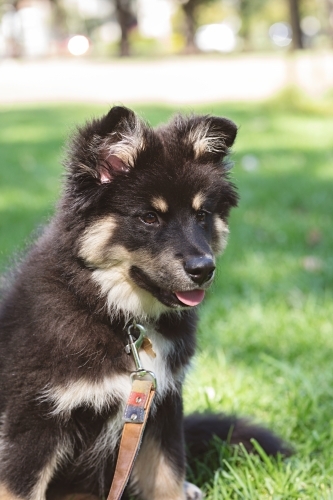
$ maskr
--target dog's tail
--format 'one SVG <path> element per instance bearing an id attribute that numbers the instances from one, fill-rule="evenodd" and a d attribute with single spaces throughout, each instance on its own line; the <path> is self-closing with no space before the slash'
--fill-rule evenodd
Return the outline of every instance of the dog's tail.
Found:
<path id="1" fill-rule="evenodd" d="M 244 418 L 238 418 L 234 416 L 228 416 L 221 414 L 207 414 L 193 414 L 184 418 L 185 441 L 189 456 L 190 461 L 192 457 L 199 461 L 206 455 L 210 448 L 210 445 L 214 436 L 231 445 L 242 444 L 248 452 L 256 452 L 253 442 L 254 439 L 266 455 L 273 456 L 280 454 L 286 457 L 292 455 L 293 449 L 289 444 L 284 441 L 273 432 Z"/>

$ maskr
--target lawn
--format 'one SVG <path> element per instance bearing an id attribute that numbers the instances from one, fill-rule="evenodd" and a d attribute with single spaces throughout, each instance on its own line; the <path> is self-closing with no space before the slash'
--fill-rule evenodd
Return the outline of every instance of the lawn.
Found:
<path id="1" fill-rule="evenodd" d="M 204 484 L 207 500 L 250 499 L 333 499 L 333 325 L 333 167 L 333 105 L 331 100 L 313 104 L 290 91 L 268 103 L 236 104 L 219 104 L 192 109 L 231 117 L 240 127 L 233 155 L 235 164 L 232 175 L 239 188 L 241 200 L 230 221 L 231 231 L 229 246 L 220 260 L 217 280 L 202 308 L 199 335 L 199 352 L 185 389 L 185 412 L 207 409 L 249 416 L 273 429 L 294 445 L 297 453 L 288 460 L 273 460 L 246 455 L 242 450 L 223 449 L 213 461 L 218 472 L 212 473 L 212 460 L 200 466 L 192 479 Z M 54 105 L 0 108 L 0 269 L 4 270 L 31 240 L 31 233 L 46 222 L 52 213 L 61 185 L 61 162 L 64 140 L 75 124 L 106 110 L 100 106 Z M 177 111 L 171 107 L 137 105 L 133 108 L 155 125 Z"/>

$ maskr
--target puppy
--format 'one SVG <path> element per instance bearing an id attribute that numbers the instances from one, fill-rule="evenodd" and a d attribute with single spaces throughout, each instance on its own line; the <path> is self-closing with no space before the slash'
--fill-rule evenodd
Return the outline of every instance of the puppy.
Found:
<path id="1" fill-rule="evenodd" d="M 167 125 L 153 130 L 126 107 L 113 107 L 108 114 L 79 128 L 69 145 L 64 191 L 54 217 L 17 271 L 15 279 L 5 292 L 0 311 L 0 404 L 1 424 L 0 469 L 0 500 L 31 500 L 62 499 L 74 494 L 102 499 L 107 496 L 113 476 L 123 423 L 124 409 L 131 390 L 131 374 L 135 369 L 133 357 L 126 352 L 129 328 L 140 322 L 152 344 L 139 352 L 142 365 L 157 376 L 157 391 L 140 450 L 123 498 L 129 494 L 144 500 L 179 500 L 201 498 L 200 489 L 185 482 L 185 457 L 182 388 L 185 374 L 195 350 L 196 306 L 201 302 L 214 277 L 216 256 L 224 250 L 228 235 L 228 216 L 238 199 L 235 187 L 228 178 L 228 153 L 236 137 L 237 127 L 228 119 L 210 116 L 177 116 Z M 213 434 L 239 442 L 248 442 L 253 435 L 268 452 L 285 451 L 283 443 L 269 432 L 237 420 L 211 416 L 207 418 L 196 415 L 186 423 L 185 435 L 198 443 L 192 449 L 202 451 Z"/>

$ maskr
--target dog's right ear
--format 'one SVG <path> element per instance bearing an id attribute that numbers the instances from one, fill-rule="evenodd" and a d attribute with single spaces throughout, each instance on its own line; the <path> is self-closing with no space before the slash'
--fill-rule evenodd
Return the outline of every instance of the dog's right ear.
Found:
<path id="1" fill-rule="evenodd" d="M 69 162 L 67 163 L 70 174 L 74 181 L 94 180 L 95 183 L 101 184 L 110 183 L 115 176 L 127 172 L 134 167 L 139 152 L 144 150 L 146 145 L 146 139 L 149 128 L 137 116 L 133 111 L 125 107 L 117 106 L 111 109 L 108 114 L 99 119 L 95 119 L 78 129 L 78 133 L 74 137 L 69 149 Z"/>
<path id="2" fill-rule="evenodd" d="M 237 126 L 230 119 L 215 116 L 205 115 L 195 115 L 189 116 L 177 115 L 174 120 L 174 125 L 177 129 L 178 135 L 189 152 L 196 160 L 203 161 L 207 160 L 219 162 L 228 155 L 237 135 Z"/>

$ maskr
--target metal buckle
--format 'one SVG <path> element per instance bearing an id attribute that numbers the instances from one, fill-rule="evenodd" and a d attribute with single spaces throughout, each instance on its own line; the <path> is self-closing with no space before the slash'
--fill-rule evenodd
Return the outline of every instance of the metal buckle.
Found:
<path id="1" fill-rule="evenodd" d="M 132 378 L 137 377 L 142 378 L 147 376 L 151 378 L 155 390 L 157 386 L 157 382 L 155 374 L 152 372 L 144 369 L 141 363 L 138 350 L 139 350 L 143 342 L 146 332 L 145 328 L 141 325 L 134 322 L 128 327 L 127 332 L 129 339 L 129 344 L 126 345 L 125 350 L 128 354 L 132 353 L 135 362 L 136 370 L 132 372 L 130 376 Z M 138 330 L 140 335 L 136 339 L 131 333 L 133 329 Z"/>

